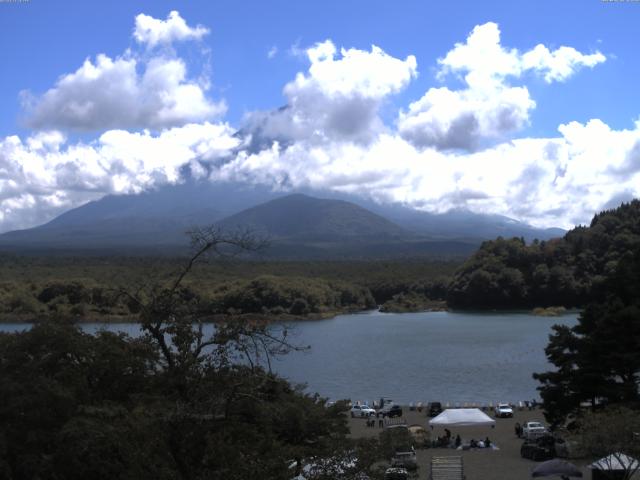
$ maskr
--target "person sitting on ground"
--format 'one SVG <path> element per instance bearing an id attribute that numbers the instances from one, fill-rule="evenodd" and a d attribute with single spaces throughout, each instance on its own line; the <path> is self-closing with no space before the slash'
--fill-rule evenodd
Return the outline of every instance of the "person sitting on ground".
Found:
<path id="1" fill-rule="evenodd" d="M 477 441 L 475 439 L 471 439 L 470 444 L 470 448 L 477 448 L 478 444 L 477 446 Z"/>
<path id="2" fill-rule="evenodd" d="M 456 448 L 460 447 L 461 443 L 461 438 L 459 434 L 458 434 L 455 439 L 455 446 Z"/>

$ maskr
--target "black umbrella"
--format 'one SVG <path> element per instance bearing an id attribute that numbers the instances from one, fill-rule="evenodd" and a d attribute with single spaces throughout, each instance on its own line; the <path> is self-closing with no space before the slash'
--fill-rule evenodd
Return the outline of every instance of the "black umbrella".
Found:
<path id="1" fill-rule="evenodd" d="M 543 462 L 532 469 L 532 477 L 560 476 L 565 478 L 572 477 L 583 477 L 582 473 L 578 467 L 571 463 L 560 459 L 554 459 Z"/>

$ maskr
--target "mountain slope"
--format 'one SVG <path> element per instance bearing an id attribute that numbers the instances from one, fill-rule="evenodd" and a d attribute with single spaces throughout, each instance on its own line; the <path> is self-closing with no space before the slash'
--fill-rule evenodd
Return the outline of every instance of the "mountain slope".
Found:
<path id="1" fill-rule="evenodd" d="M 10 232 L 0 235 L 0 246 L 20 247 L 30 249 L 56 248 L 71 249 L 172 247 L 189 244 L 185 232 L 194 226 L 211 224 L 231 214 L 276 196 L 266 188 L 249 188 L 235 184 L 217 184 L 189 182 L 185 184 L 168 186 L 139 194 L 114 196 L 110 195 L 66 212 L 47 223 L 34 228 Z"/>
<path id="2" fill-rule="evenodd" d="M 353 202 L 369 210 L 390 220 L 404 229 L 419 234 L 428 236 L 434 239 L 463 239 L 488 240 L 501 236 L 506 238 L 521 237 L 530 242 L 535 239 L 546 240 L 563 236 L 567 232 L 559 228 L 551 228 L 541 229 L 505 216 L 492 214 L 479 214 L 466 210 L 458 209 L 439 214 L 416 210 L 398 203 L 382 204 L 364 200 L 348 195 L 340 195 L 341 199 Z"/>
<path id="3" fill-rule="evenodd" d="M 390 221 L 355 204 L 340 200 L 320 199 L 301 194 L 291 194 L 242 211 L 223 220 L 220 225 L 227 228 L 246 227 L 280 238 L 295 239 L 305 239 L 315 241 L 349 239 L 360 237 L 393 237 L 408 236 L 407 232 Z"/>

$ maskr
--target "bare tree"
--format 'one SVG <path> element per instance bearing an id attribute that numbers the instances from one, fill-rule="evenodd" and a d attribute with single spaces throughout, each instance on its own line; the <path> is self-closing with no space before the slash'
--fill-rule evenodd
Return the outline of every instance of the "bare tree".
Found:
<path id="1" fill-rule="evenodd" d="M 210 258 L 235 257 L 243 253 L 260 251 L 268 245 L 267 241 L 250 230 L 241 230 L 226 232 L 217 227 L 194 228 L 190 233 L 192 253 L 184 265 L 169 283 L 159 284 L 153 281 L 133 292 L 123 289 L 120 294 L 126 296 L 139 313 L 142 329 L 148 337 L 158 347 L 165 369 L 179 378 L 199 373 L 203 368 L 226 367 L 239 362 L 254 370 L 258 365 L 266 364 L 267 370 L 271 371 L 271 357 L 302 348 L 290 343 L 287 327 L 275 329 L 266 322 L 258 319 L 248 320 L 239 316 L 227 317 L 224 322 L 217 323 L 209 335 L 204 332 L 205 319 L 208 312 L 202 310 L 197 297 L 184 286 L 185 280 L 197 264 L 205 262 Z"/>

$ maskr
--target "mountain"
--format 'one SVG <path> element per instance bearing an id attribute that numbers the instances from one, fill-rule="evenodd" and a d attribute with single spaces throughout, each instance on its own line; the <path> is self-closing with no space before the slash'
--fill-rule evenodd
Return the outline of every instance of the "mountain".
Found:
<path id="1" fill-rule="evenodd" d="M 398 203 L 378 203 L 351 195 L 334 193 L 330 198 L 337 198 L 355 203 L 373 212 L 390 220 L 405 230 L 437 239 L 445 240 L 454 238 L 478 241 L 493 239 L 501 236 L 506 238 L 521 237 L 530 242 L 535 239 L 546 240 L 563 236 L 567 232 L 560 228 L 549 228 L 543 229 L 537 228 L 520 221 L 504 216 L 492 214 L 480 214 L 461 209 L 457 209 L 438 214 L 417 210 Z"/>
<path id="2" fill-rule="evenodd" d="M 484 240 L 499 236 L 547 239 L 565 233 L 560 229 L 541 230 L 505 217 L 480 215 L 469 212 L 456 211 L 438 215 L 417 211 L 398 204 L 384 205 L 332 192 L 310 192 L 313 196 L 302 194 L 284 195 L 269 188 L 232 183 L 212 183 L 191 181 L 181 185 L 167 186 L 135 195 L 108 196 L 69 211 L 41 226 L 0 235 L 0 249 L 44 252 L 52 251 L 116 253 L 125 254 L 173 253 L 189 245 L 185 232 L 194 226 L 216 223 L 225 228 L 249 227 L 267 234 L 273 239 L 269 254 L 278 257 L 306 258 L 411 256 L 427 254 L 448 255 L 469 255 Z"/>
<path id="3" fill-rule="evenodd" d="M 341 200 L 321 199 L 301 194 L 291 194 L 242 211 L 219 222 L 222 227 L 229 228 L 246 227 L 280 238 L 313 241 L 335 241 L 359 238 L 392 238 L 407 237 L 409 233 L 385 218 L 355 204 Z"/>
<path id="4" fill-rule="evenodd" d="M 189 243 L 185 232 L 194 226 L 211 224 L 239 211 L 277 196 L 267 188 L 249 187 L 231 183 L 217 184 L 190 182 L 184 184 L 167 186 L 139 194 L 123 195 L 110 195 L 66 212 L 47 223 L 34 228 L 10 232 L 0 235 L 0 246 L 34 250 L 61 249 L 69 250 L 114 249 L 132 249 L 132 254 L 141 249 L 170 249 Z"/>
<path id="5" fill-rule="evenodd" d="M 491 239 L 501 236 L 505 238 L 522 237 L 527 241 L 531 241 L 535 239 L 544 240 L 560 237 L 566 233 L 564 229 L 556 228 L 540 229 L 505 216 L 488 214 L 482 215 L 465 210 L 452 210 L 446 213 L 438 214 L 409 209 L 405 207 L 382 206 L 373 210 L 392 220 L 407 230 L 437 238 L 443 238 Z"/>

